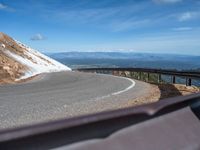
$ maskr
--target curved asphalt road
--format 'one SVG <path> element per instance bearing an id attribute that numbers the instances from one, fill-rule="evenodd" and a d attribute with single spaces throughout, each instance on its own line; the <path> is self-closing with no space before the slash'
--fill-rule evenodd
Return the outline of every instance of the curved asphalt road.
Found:
<path id="1" fill-rule="evenodd" d="M 0 86 L 0 128 L 5 128 L 22 125 L 35 123 L 48 120 L 61 118 L 66 117 L 70 117 L 76 115 L 87 113 L 95 112 L 97 107 L 100 110 L 108 109 L 120 102 L 125 102 L 128 100 L 133 99 L 148 93 L 150 86 L 149 84 L 124 78 L 111 76 L 112 75 L 102 75 L 86 73 L 74 72 L 61 72 L 57 73 L 53 73 L 40 75 L 38 78 L 27 83 L 11 85 Z"/>

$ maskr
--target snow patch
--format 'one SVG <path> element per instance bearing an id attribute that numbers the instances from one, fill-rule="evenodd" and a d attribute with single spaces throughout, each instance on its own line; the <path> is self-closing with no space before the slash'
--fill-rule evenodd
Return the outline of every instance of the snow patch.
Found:
<path id="1" fill-rule="evenodd" d="M 4 48 L 6 47 L 2 42 L 0 45 L 3 49 Z"/>
<path id="2" fill-rule="evenodd" d="M 25 78 L 31 77 L 38 74 L 44 73 L 55 72 L 66 71 L 70 71 L 72 70 L 68 67 L 54 60 L 35 50 L 30 48 L 31 47 L 26 46 L 23 44 L 17 41 L 15 42 L 24 49 L 24 53 L 23 57 L 12 52 L 6 49 L 4 52 L 9 56 L 11 57 L 22 64 L 28 67 L 29 69 L 30 70 L 26 71 L 24 76 L 17 80 L 23 79 L 27 79 Z"/>

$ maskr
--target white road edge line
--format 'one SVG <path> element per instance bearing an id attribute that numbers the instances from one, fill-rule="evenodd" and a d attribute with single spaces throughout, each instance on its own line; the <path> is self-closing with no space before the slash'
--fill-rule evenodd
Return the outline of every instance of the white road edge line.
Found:
<path id="1" fill-rule="evenodd" d="M 129 78 L 123 77 L 119 77 L 117 78 L 122 78 L 128 80 L 132 83 L 130 86 L 125 89 L 111 94 L 112 95 L 117 95 L 125 92 L 129 90 L 134 87 L 136 83 L 135 82 L 134 80 Z M 118 76 L 113 76 L 116 77 Z"/>
<path id="2" fill-rule="evenodd" d="M 116 76 L 107 74 L 96 74 L 99 75 L 103 76 L 101 75 L 108 76 L 112 76 L 112 77 L 125 79 L 131 81 L 132 84 L 130 86 L 123 90 L 112 93 L 108 95 L 103 96 L 94 98 L 93 100 L 98 100 L 110 97 L 111 96 L 118 95 L 127 91 L 134 87 L 136 84 L 134 80 L 129 78 Z"/>

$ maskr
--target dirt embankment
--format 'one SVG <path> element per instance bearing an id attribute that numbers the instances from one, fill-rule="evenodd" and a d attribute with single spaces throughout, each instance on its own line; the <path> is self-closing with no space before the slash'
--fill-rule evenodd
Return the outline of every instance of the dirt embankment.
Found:
<path id="1" fill-rule="evenodd" d="M 180 84 L 159 84 L 158 87 L 160 90 L 160 99 L 161 99 L 177 96 L 186 95 L 200 92 L 200 89 L 198 87 L 194 86 L 187 86 Z"/>
<path id="2" fill-rule="evenodd" d="M 131 100 L 124 106 L 123 107 L 137 106 L 139 105 L 151 103 L 168 98 L 178 96 L 182 96 L 190 94 L 192 94 L 200 92 L 200 89 L 198 87 L 194 86 L 187 86 L 180 84 L 152 84 L 152 88 L 150 94 L 143 97 L 137 99 Z"/>
<path id="3" fill-rule="evenodd" d="M 16 43 L 13 39 L 4 34 L 0 32 L 0 84 L 13 83 L 15 82 L 15 79 L 17 79 L 21 77 L 27 69 L 27 67 L 18 62 L 9 56 L 7 55 L 6 51 L 8 51 L 8 50 L 14 53 L 22 55 L 23 53 L 23 49 L 18 45 Z"/>
<path id="4" fill-rule="evenodd" d="M 23 75 L 23 74 L 25 67 L 21 65 L 21 64 L 14 60 L 10 58 L 6 55 L 0 50 L 0 84 L 11 83 L 15 82 L 15 78 L 16 79 Z"/>

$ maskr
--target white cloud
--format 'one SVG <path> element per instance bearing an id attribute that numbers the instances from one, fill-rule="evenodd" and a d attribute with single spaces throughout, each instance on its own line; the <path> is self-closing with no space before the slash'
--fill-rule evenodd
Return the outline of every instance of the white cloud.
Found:
<path id="1" fill-rule="evenodd" d="M 149 25 L 148 24 L 152 21 L 149 19 L 139 20 L 135 20 L 129 19 L 131 20 L 122 21 L 112 22 L 110 26 L 113 31 L 116 32 L 128 30 L 133 29 L 144 27 Z"/>
<path id="2" fill-rule="evenodd" d="M 14 12 L 16 10 L 11 7 L 3 3 L 0 3 L 0 12 L 2 10 L 3 11 Z"/>
<path id="3" fill-rule="evenodd" d="M 153 35 L 141 38 L 135 39 L 133 41 L 129 41 L 123 44 L 128 47 L 127 48 L 135 50 L 145 52 L 147 52 L 170 53 L 189 54 L 200 55 L 199 47 L 200 45 L 199 38 L 200 36 L 196 34 L 197 35 L 189 35 L 186 33 L 179 33 L 181 34 L 171 35 Z"/>
<path id="4" fill-rule="evenodd" d="M 2 10 L 8 8 L 8 6 L 1 3 L 0 4 L 0 10 Z"/>
<path id="5" fill-rule="evenodd" d="M 183 13 L 178 16 L 178 20 L 182 22 L 182 21 L 186 21 L 200 17 L 200 12 L 186 12 L 184 13 Z"/>
<path id="6" fill-rule="evenodd" d="M 193 29 L 194 28 L 188 27 L 176 27 L 178 28 L 174 28 L 171 30 L 178 31 L 189 31 Z"/>
<path id="7" fill-rule="evenodd" d="M 37 34 L 36 34 L 30 38 L 32 41 L 36 41 L 45 40 L 46 38 L 42 35 L 39 33 Z"/>
<path id="8" fill-rule="evenodd" d="M 183 0 L 153 0 L 153 2 L 158 3 L 160 3 L 163 4 L 161 3 L 166 4 L 171 4 L 181 2 Z"/>
<path id="9" fill-rule="evenodd" d="M 53 17 L 56 17 L 56 20 L 60 20 L 69 23 L 67 22 L 72 22 L 74 21 L 79 23 L 77 24 L 87 24 L 104 27 L 109 29 L 115 32 L 128 30 L 137 28 L 142 26 L 146 26 L 149 21 L 149 19 L 140 19 L 140 16 L 134 15 L 143 10 L 147 7 L 147 6 L 146 2 L 141 4 L 137 4 L 128 6 L 126 5 L 118 6 L 114 7 L 98 8 L 85 9 L 75 10 L 71 10 L 65 11 L 67 10 L 50 11 L 46 12 L 48 19 L 50 14 L 52 18 Z M 117 18 L 115 17 L 118 16 Z"/>
<path id="10" fill-rule="evenodd" d="M 178 17 L 179 21 L 185 21 L 189 20 L 193 17 L 193 13 L 189 12 L 186 12 L 182 14 Z"/>

